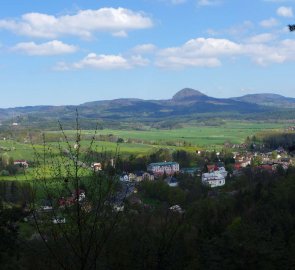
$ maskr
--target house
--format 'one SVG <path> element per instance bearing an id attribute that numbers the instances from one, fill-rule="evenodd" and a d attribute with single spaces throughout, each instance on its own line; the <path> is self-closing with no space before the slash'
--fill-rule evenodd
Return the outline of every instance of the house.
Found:
<path id="1" fill-rule="evenodd" d="M 102 170 L 102 166 L 101 163 L 95 162 L 97 163 L 92 163 L 91 165 L 91 169 L 92 167 L 94 171 L 101 171 Z"/>
<path id="2" fill-rule="evenodd" d="M 212 165 L 207 165 L 207 171 L 209 172 L 213 172 L 219 169 L 218 168 L 215 164 Z"/>
<path id="3" fill-rule="evenodd" d="M 130 182 L 130 179 L 128 174 L 125 173 L 120 176 L 120 181 L 125 182 Z"/>
<path id="4" fill-rule="evenodd" d="M 178 181 L 175 177 L 169 176 L 171 177 L 167 177 L 165 180 L 166 183 L 171 187 L 177 187 L 178 185 Z"/>
<path id="5" fill-rule="evenodd" d="M 130 181 L 133 181 L 140 182 L 144 180 L 152 181 L 154 180 L 154 176 L 153 173 L 150 173 L 142 171 L 137 171 L 137 172 L 130 174 L 129 173 L 129 177 Z"/>
<path id="6" fill-rule="evenodd" d="M 178 205 L 174 205 L 170 207 L 169 210 L 176 213 L 183 214 L 184 212 L 184 210 Z"/>
<path id="7" fill-rule="evenodd" d="M 45 211 L 49 211 L 53 210 L 53 206 L 51 201 L 49 200 L 45 200 L 42 202 L 41 209 L 41 210 L 47 212 Z"/>
<path id="8" fill-rule="evenodd" d="M 218 168 L 225 167 L 225 166 L 224 162 L 218 161 L 216 164 L 216 165 Z"/>
<path id="9" fill-rule="evenodd" d="M 218 171 L 213 171 L 215 172 L 207 173 L 203 173 L 202 176 L 202 180 L 203 184 L 209 185 L 212 188 L 221 186 L 225 185 L 225 177 Z"/>
<path id="10" fill-rule="evenodd" d="M 66 223 L 66 219 L 62 217 L 54 217 L 52 220 L 53 224 L 65 224 Z"/>
<path id="11" fill-rule="evenodd" d="M 292 160 L 291 159 L 286 157 L 287 158 L 281 158 L 280 161 L 284 163 L 292 164 Z"/>
<path id="12" fill-rule="evenodd" d="M 224 178 L 228 175 L 228 173 L 222 165 L 225 165 L 221 162 L 217 165 L 218 164 L 214 165 L 207 165 L 207 169 L 209 173 L 212 173 L 217 172 L 221 174 Z"/>
<path id="13" fill-rule="evenodd" d="M 179 164 L 176 162 L 161 162 L 157 163 L 152 163 L 148 165 L 147 170 L 148 172 L 152 173 L 156 176 L 162 175 L 164 174 L 168 175 L 172 175 L 179 172 Z"/>
<path id="14" fill-rule="evenodd" d="M 136 175 L 133 173 L 129 173 L 128 176 L 130 181 L 135 181 L 136 179 Z"/>
<path id="15" fill-rule="evenodd" d="M 143 180 L 154 181 L 154 175 L 152 173 L 144 172 L 142 176 L 142 178 Z"/>
<path id="16" fill-rule="evenodd" d="M 123 206 L 125 205 L 120 205 L 116 204 L 113 206 L 113 210 L 116 212 L 123 212 L 125 207 Z"/>
<path id="17" fill-rule="evenodd" d="M 218 171 L 224 178 L 228 175 L 228 173 L 224 167 L 220 167 L 219 166 Z"/>
<path id="18" fill-rule="evenodd" d="M 249 159 L 242 161 L 241 163 L 241 167 L 246 168 L 244 167 L 250 166 L 251 162 L 251 160 L 247 160 Z"/>
<path id="19" fill-rule="evenodd" d="M 84 200 L 86 198 L 85 191 L 81 189 L 76 189 L 78 190 L 73 191 L 72 196 L 73 199 L 74 197 L 74 200 L 78 200 L 80 202 Z"/>
<path id="20" fill-rule="evenodd" d="M 233 167 L 234 167 L 234 170 L 240 170 L 242 168 L 241 163 L 237 162 L 239 163 L 235 163 Z"/>
<path id="21" fill-rule="evenodd" d="M 28 162 L 25 160 L 15 160 L 14 163 L 14 165 L 17 165 L 24 168 L 28 168 L 29 166 Z"/>

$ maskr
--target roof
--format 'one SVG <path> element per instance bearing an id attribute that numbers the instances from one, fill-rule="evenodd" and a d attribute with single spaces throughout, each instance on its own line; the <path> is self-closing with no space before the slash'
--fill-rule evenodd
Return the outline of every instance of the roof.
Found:
<path id="1" fill-rule="evenodd" d="M 166 166 L 169 165 L 167 166 L 174 165 L 180 165 L 176 162 L 159 162 L 157 163 L 150 163 L 149 166 Z"/>
<path id="2" fill-rule="evenodd" d="M 218 168 L 215 164 L 213 165 L 207 165 L 207 167 L 208 171 L 217 170 L 218 170 Z"/>
<path id="3" fill-rule="evenodd" d="M 190 168 L 182 168 L 182 170 L 181 171 L 185 173 L 192 173 L 202 170 L 198 167 L 194 167 Z"/>
<path id="4" fill-rule="evenodd" d="M 224 167 L 225 166 L 224 162 L 219 161 L 219 162 L 216 163 L 217 167 Z"/>
<path id="5" fill-rule="evenodd" d="M 168 183 L 178 183 L 178 180 L 174 177 L 168 177 L 164 180 Z"/>

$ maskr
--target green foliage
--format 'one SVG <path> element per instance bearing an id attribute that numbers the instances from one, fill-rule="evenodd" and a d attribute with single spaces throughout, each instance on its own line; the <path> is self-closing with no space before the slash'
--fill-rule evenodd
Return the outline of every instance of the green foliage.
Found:
<path id="1" fill-rule="evenodd" d="M 23 217 L 21 209 L 16 207 L 8 208 L 4 206 L 2 200 L 0 200 L 0 240 L 1 238 L 0 245 L 0 253 L 1 269 L 19 269 L 17 260 L 19 260 L 19 255 L 20 251 L 19 246 L 17 241 L 18 235 L 18 223 Z"/>
<path id="2" fill-rule="evenodd" d="M 2 170 L 0 173 L 1 176 L 9 176 L 10 175 L 9 171 L 5 170 Z"/>
<path id="3" fill-rule="evenodd" d="M 150 198 L 158 201 L 162 203 L 167 203 L 171 206 L 177 204 L 183 205 L 185 201 L 185 193 L 182 189 L 175 187 L 169 187 L 164 181 L 160 180 L 156 181 L 143 181 L 140 185 L 139 189 L 142 193 L 145 198 Z"/>
<path id="4" fill-rule="evenodd" d="M 266 146 L 267 147 L 271 149 L 276 149 L 279 147 L 283 147 L 286 149 L 290 148 L 295 146 L 295 133 L 290 132 L 286 133 L 288 132 L 284 133 L 277 133 L 265 134 L 263 138 L 263 142 Z"/>
<path id="5" fill-rule="evenodd" d="M 172 155 L 174 161 L 178 162 L 181 168 L 185 167 L 189 167 L 192 163 L 194 158 L 192 154 L 186 151 L 182 150 L 176 150 L 178 151 L 174 151 Z"/>

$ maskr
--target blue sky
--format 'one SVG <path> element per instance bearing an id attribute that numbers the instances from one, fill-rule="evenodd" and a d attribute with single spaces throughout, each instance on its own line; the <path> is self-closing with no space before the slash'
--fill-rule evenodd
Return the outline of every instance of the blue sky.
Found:
<path id="1" fill-rule="evenodd" d="M 115 0 L 62 0 L 1 0 L 0 5 L 0 107 L 11 107 L 44 104 L 80 104 L 87 101 L 131 97 L 149 99 L 168 99 L 179 90 L 185 87 L 197 89 L 208 95 L 219 97 L 227 97 L 238 96 L 250 93 L 272 92 L 295 98 L 294 70 L 295 66 L 295 32 L 289 32 L 286 25 L 295 23 L 295 0 L 255 0 L 251 1 L 237 0 Z"/>

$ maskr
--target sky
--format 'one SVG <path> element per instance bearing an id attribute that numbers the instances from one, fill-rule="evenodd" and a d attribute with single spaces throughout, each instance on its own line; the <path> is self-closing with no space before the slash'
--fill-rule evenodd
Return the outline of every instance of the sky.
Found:
<path id="1" fill-rule="evenodd" d="M 41 0 L 0 0 L 0 108 L 35 105 L 52 105 L 79 104 L 90 101 L 120 98 L 169 99 L 178 91 L 186 87 L 193 88 L 213 97 L 232 97 L 256 93 L 275 93 L 295 98 L 295 33 L 288 30 L 288 24 L 295 24 L 295 0 L 115 0 Z"/>

